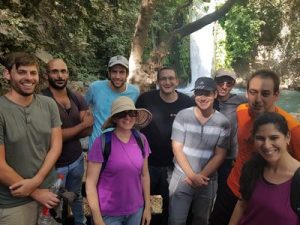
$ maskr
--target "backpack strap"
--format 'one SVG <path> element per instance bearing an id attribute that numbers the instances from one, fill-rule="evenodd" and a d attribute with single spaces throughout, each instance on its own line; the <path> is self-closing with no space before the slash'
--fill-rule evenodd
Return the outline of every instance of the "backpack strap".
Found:
<path id="1" fill-rule="evenodd" d="M 135 138 L 138 145 L 142 152 L 143 158 L 145 157 L 144 143 L 142 139 L 141 134 L 137 129 L 133 128 L 132 131 L 133 135 Z"/>
<path id="2" fill-rule="evenodd" d="M 296 171 L 292 179 L 291 187 L 291 191 L 290 196 L 291 204 L 292 208 L 294 211 L 298 216 L 300 219 L 300 166 Z"/>
<path id="3" fill-rule="evenodd" d="M 101 142 L 102 144 L 101 149 L 103 154 L 103 158 L 104 160 L 102 164 L 101 171 L 102 173 L 105 168 L 111 151 L 111 147 L 112 133 L 114 131 L 107 131 L 101 135 Z M 137 129 L 133 128 L 132 131 L 134 137 L 142 153 L 144 159 L 145 156 L 144 145 L 144 143 L 142 139 L 141 134 Z"/>
<path id="4" fill-rule="evenodd" d="M 112 131 L 108 131 L 104 133 L 101 136 L 102 149 L 101 149 L 103 154 L 103 158 L 104 160 L 102 164 L 101 171 L 101 172 L 105 169 L 107 161 L 108 161 L 109 156 L 111 152 L 111 143 L 112 135 Z"/>

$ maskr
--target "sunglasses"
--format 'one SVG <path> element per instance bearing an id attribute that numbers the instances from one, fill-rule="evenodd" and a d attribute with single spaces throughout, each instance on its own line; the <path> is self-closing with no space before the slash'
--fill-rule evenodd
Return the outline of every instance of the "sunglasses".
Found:
<path id="1" fill-rule="evenodd" d="M 234 80 L 229 78 L 230 79 L 226 78 L 225 79 L 223 78 L 219 79 L 216 79 L 215 81 L 218 86 L 222 86 L 226 84 L 227 87 L 230 87 L 234 86 L 235 82 Z"/>
<path id="2" fill-rule="evenodd" d="M 137 117 L 138 115 L 138 111 L 134 110 L 125 110 L 127 111 L 123 111 L 114 115 L 115 118 L 118 119 L 124 118 L 128 116 L 127 115 L 131 117 Z"/>
<path id="3" fill-rule="evenodd" d="M 214 93 L 212 91 L 204 90 L 195 90 L 194 94 L 196 95 L 194 96 L 204 96 L 208 97 L 212 95 Z"/>

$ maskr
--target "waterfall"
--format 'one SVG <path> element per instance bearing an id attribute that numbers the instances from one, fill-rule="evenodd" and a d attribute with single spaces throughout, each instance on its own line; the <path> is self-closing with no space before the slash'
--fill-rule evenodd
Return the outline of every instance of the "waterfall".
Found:
<path id="1" fill-rule="evenodd" d="M 212 23 L 195 32 L 190 35 L 190 53 L 191 75 L 191 79 L 189 83 L 186 88 L 180 89 L 180 91 L 187 93 L 194 87 L 195 82 L 198 77 L 205 76 L 210 77 L 212 69 L 213 64 L 214 52 L 214 38 L 213 31 L 214 23 Z M 216 0 L 212 0 L 208 2 L 198 1 L 200 0 L 195 0 L 192 5 L 190 9 L 190 18 L 191 22 L 192 22 L 214 11 L 215 11 Z"/>

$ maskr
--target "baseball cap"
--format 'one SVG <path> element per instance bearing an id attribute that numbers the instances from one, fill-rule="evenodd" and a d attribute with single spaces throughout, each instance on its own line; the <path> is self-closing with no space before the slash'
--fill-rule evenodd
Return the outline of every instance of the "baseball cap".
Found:
<path id="1" fill-rule="evenodd" d="M 201 77 L 196 80 L 194 89 L 192 91 L 196 90 L 200 90 L 215 91 L 217 90 L 217 87 L 215 82 L 212 78 L 208 77 Z"/>
<path id="2" fill-rule="evenodd" d="M 235 81 L 237 77 L 237 76 L 235 72 L 230 70 L 222 69 L 220 69 L 216 71 L 215 78 L 224 77 L 222 76 L 227 76 L 233 78 Z"/>
<path id="3" fill-rule="evenodd" d="M 128 58 L 123 57 L 125 56 L 118 55 L 116 56 L 111 57 L 109 61 L 108 66 L 110 68 L 118 64 L 122 65 L 123 66 L 128 69 L 129 67 L 129 63 L 127 59 Z"/>

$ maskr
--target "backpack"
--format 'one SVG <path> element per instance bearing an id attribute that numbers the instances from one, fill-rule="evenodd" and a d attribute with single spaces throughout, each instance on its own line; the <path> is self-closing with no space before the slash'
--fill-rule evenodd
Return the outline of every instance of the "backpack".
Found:
<path id="1" fill-rule="evenodd" d="M 291 187 L 291 191 L 290 196 L 291 204 L 292 208 L 294 211 L 298 216 L 300 219 L 300 166 L 296 171 L 292 179 Z"/>
<path id="2" fill-rule="evenodd" d="M 107 131 L 101 135 L 102 149 L 103 156 L 104 162 L 102 163 L 101 172 L 105 169 L 109 156 L 111 152 L 111 146 L 112 132 L 114 131 Z M 142 153 L 144 159 L 145 156 L 144 145 L 144 143 L 141 137 L 141 133 L 136 129 L 135 128 L 131 129 L 133 135 Z"/>
<path id="3" fill-rule="evenodd" d="M 80 106 L 80 102 L 77 96 L 73 91 L 69 90 L 69 88 L 65 89 L 67 90 L 67 94 L 69 98 L 73 101 L 78 108 L 78 110 Z M 53 96 L 49 88 L 47 88 L 42 90 L 41 89 L 41 93 L 45 96 L 53 98 Z"/>

